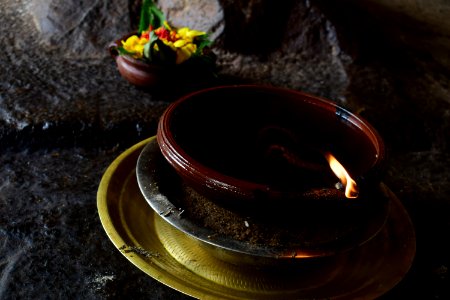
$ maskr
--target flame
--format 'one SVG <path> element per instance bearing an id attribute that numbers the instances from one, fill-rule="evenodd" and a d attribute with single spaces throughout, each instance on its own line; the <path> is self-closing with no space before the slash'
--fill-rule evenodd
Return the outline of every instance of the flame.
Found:
<path id="1" fill-rule="evenodd" d="M 325 153 L 325 157 L 329 163 L 331 169 L 345 187 L 345 196 L 348 198 L 357 198 L 358 196 L 359 191 L 355 181 L 353 180 L 345 169 L 339 161 L 330 153 Z"/>

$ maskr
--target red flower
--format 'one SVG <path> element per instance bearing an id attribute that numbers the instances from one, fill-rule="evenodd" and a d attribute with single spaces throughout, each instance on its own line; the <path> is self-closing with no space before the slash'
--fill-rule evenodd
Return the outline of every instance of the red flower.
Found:
<path id="1" fill-rule="evenodd" d="M 168 30 L 165 28 L 161 27 L 159 28 L 154 31 L 155 33 L 158 37 L 158 38 L 166 40 L 169 40 L 170 34 L 169 30 Z"/>
<path id="2" fill-rule="evenodd" d="M 154 31 L 156 35 L 157 35 L 159 39 L 164 40 L 170 42 L 174 42 L 180 38 L 177 36 L 177 32 L 173 30 L 170 30 L 164 27 L 160 27 L 154 30 Z"/>

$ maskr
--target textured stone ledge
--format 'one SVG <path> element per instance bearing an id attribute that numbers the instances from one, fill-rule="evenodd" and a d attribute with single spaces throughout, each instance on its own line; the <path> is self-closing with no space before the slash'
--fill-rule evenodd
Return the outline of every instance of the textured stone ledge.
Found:
<path id="1" fill-rule="evenodd" d="M 30 298 L 36 299 L 59 298 L 105 299 L 114 298 L 153 299 L 184 299 L 188 298 L 148 277 L 125 260 L 106 237 L 98 217 L 95 196 L 101 176 L 108 165 L 122 150 L 155 133 L 158 118 L 167 105 L 181 93 L 176 87 L 168 93 L 151 93 L 132 87 L 121 78 L 104 48 L 110 39 L 129 30 L 136 7 L 135 1 L 97 1 L 80 5 L 68 20 L 76 27 L 70 32 L 54 27 L 55 35 L 49 34 L 46 16 L 56 16 L 54 11 L 69 12 L 74 8 L 72 1 L 7 1 L 0 2 L 0 18 L 9 28 L 0 33 L 0 152 L 0 299 Z M 299 89 L 332 99 L 367 118 L 380 132 L 387 143 L 389 154 L 386 182 L 407 207 L 416 227 L 418 246 L 417 259 L 408 277 L 382 299 L 419 298 L 450 298 L 449 256 L 450 250 L 449 196 L 450 166 L 449 142 L 450 131 L 449 70 L 422 47 L 410 47 L 412 32 L 408 32 L 408 44 L 395 43 L 395 34 L 385 34 L 391 27 L 375 26 L 378 20 L 351 1 L 342 1 L 337 8 L 328 1 L 287 1 L 291 14 L 277 25 L 284 34 L 265 48 L 251 51 L 236 44 L 229 36 L 245 26 L 244 34 L 256 29 L 251 23 L 265 21 L 270 14 L 258 14 L 254 8 L 271 8 L 267 1 L 236 1 L 210 1 L 211 7 L 203 6 L 207 1 L 196 0 L 191 5 L 211 13 L 211 22 L 198 23 L 214 32 L 222 75 L 227 83 L 240 80 Z M 165 10 L 180 18 L 189 18 L 193 12 L 189 7 L 178 7 L 174 1 L 162 1 Z M 92 26 L 96 21 L 108 25 L 109 29 Z"/>

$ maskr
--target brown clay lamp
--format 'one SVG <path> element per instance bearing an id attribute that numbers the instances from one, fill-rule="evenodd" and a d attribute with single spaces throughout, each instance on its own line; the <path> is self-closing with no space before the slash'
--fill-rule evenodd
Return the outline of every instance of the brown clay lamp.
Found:
<path id="1" fill-rule="evenodd" d="M 390 202 L 379 189 L 384 153 L 383 142 L 377 133 L 366 121 L 328 101 L 296 91 L 264 86 L 227 86 L 207 89 L 192 93 L 171 104 L 160 120 L 157 137 L 159 143 L 146 146 L 137 164 L 138 181 L 142 192 L 149 204 L 171 225 L 213 249 L 211 254 L 226 252 L 226 258 L 234 262 L 248 259 L 266 265 L 279 264 L 281 259 L 330 256 L 366 243 L 380 231 L 387 217 Z M 260 228 L 262 233 L 254 244 L 219 227 L 225 215 L 234 217 L 241 224 L 251 224 L 255 234 Z M 205 224 L 199 215 L 213 221 L 212 211 L 218 212 L 216 222 Z M 271 237 L 278 235 L 280 239 L 272 243 Z M 359 186 L 352 191 L 351 187 L 354 182 Z M 342 187 L 336 188 L 337 181 Z"/>

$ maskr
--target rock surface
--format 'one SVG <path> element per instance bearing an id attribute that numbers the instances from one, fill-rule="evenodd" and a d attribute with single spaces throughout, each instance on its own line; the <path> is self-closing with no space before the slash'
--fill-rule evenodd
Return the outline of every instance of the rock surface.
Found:
<path id="1" fill-rule="evenodd" d="M 99 58 L 104 56 L 103 49 L 106 43 L 112 41 L 125 32 L 129 32 L 130 28 L 128 1 L 123 0 L 111 2 L 102 0 L 91 1 L 34 0 L 22 5 L 30 16 L 27 18 L 22 18 L 21 22 L 30 22 L 30 17 L 35 28 L 38 32 L 39 41 L 42 47 L 58 51 L 64 58 L 76 57 L 80 59 L 93 58 Z"/>
<path id="2" fill-rule="evenodd" d="M 135 28 L 139 1 L 74 1 L 49 0 L 41 1 L 5 0 L 0 3 L 0 19 L 6 29 L 0 32 L 2 51 L 0 58 L 0 243 L 0 299 L 30 298 L 37 299 L 61 298 L 104 299 L 112 298 L 155 299 L 184 299 L 189 298 L 148 277 L 126 261 L 108 239 L 100 223 L 96 206 L 96 191 L 102 174 L 111 161 L 129 146 L 155 133 L 158 118 L 169 103 L 184 91 L 177 89 L 153 93 L 135 88 L 122 79 L 106 50 L 107 44 Z M 262 83 L 302 90 L 334 100 L 367 118 L 385 139 L 389 153 L 385 181 L 404 203 L 413 220 L 417 235 L 417 257 L 411 271 L 399 285 L 382 299 L 419 298 L 445 299 L 450 297 L 450 244 L 448 240 L 450 233 L 450 150 L 450 71 L 447 48 L 450 29 L 446 17 L 448 6 L 444 0 L 432 0 L 435 5 L 425 5 L 425 1 L 362 1 L 286 1 L 275 6 L 268 0 L 235 1 L 225 0 L 159 0 L 162 10 L 178 22 L 212 32 L 220 69 L 218 83 L 243 82 Z M 407 16 L 408 22 L 402 22 L 398 15 Z"/>

